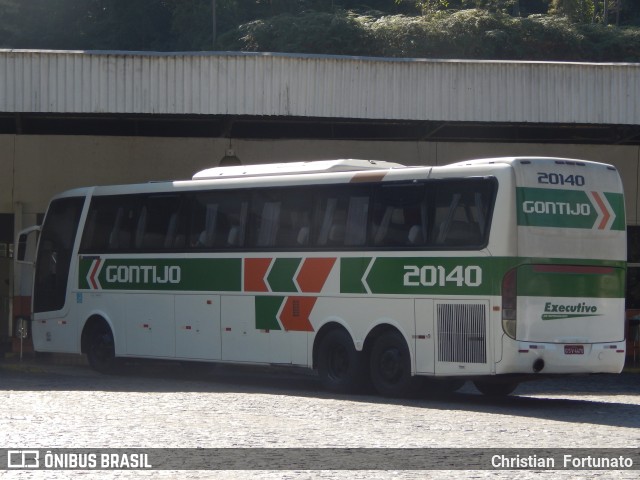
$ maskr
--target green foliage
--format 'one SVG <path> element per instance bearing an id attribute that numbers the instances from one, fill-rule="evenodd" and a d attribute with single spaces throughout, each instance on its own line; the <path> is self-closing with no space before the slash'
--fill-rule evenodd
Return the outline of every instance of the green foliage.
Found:
<path id="1" fill-rule="evenodd" d="M 370 50 L 367 33 L 353 15 L 344 11 L 329 13 L 311 11 L 302 13 L 298 15 L 282 14 L 262 20 L 257 20 L 241 26 L 236 30 L 221 37 L 218 45 L 222 50 L 265 51 L 299 53 L 323 53 L 357 55 L 367 54 Z"/>
<path id="2" fill-rule="evenodd" d="M 603 0 L 188 0 L 0 0 L 0 48 L 150 50 L 175 51 L 198 50 L 235 50 L 404 57 L 580 61 L 640 61 L 640 27 L 640 5 L 639 0 L 608 0 L 608 14 L 612 19 L 614 2 L 620 5 L 620 28 L 596 23 L 604 15 Z M 216 5 L 217 41 L 214 46 L 212 31 L 214 1 Z"/>
<path id="3" fill-rule="evenodd" d="M 584 38 L 584 48 L 585 56 L 587 55 L 595 61 L 606 62 L 612 61 L 619 62 L 640 62 L 640 28 L 617 28 L 596 24 L 587 24 L 578 26 L 578 28 Z"/>
<path id="4" fill-rule="evenodd" d="M 513 17 L 503 13 L 491 13 L 485 10 L 470 9 L 451 13 L 440 11 L 427 16 L 381 15 L 358 15 L 341 12 L 334 14 L 310 12 L 296 16 L 284 15 L 249 23 L 225 35 L 219 45 L 224 49 L 247 51 L 263 51 L 319 53 L 397 57 L 489 59 L 522 60 L 591 61 L 640 61 L 640 28 L 622 29 L 587 24 L 583 25 L 573 23 L 565 16 L 536 15 L 525 18 Z"/>
<path id="5" fill-rule="evenodd" d="M 545 59 L 565 60 L 572 59 L 578 54 L 572 46 L 580 42 L 580 35 L 572 29 L 568 21 L 563 18 L 542 17 L 522 19 L 513 17 L 500 13 L 491 13 L 480 10 L 464 10 L 448 14 L 441 14 L 422 19 L 407 22 L 405 18 L 382 18 L 370 25 L 380 44 L 385 45 L 381 55 L 388 56 L 429 57 L 434 58 L 505 59 Z M 557 45 L 563 45 L 563 49 L 558 49 Z"/>
<path id="6" fill-rule="evenodd" d="M 34 48 L 35 43 L 45 44 L 51 49 L 75 48 L 68 46 L 75 40 L 85 38 L 87 32 L 83 27 L 82 20 L 84 13 L 75 0 L 25 0 L 21 2 L 14 0 L 1 0 L 0 5 L 0 46 L 16 48 Z"/>
<path id="7" fill-rule="evenodd" d="M 173 38 L 172 49 L 183 51 L 195 51 L 211 49 L 213 45 L 212 30 L 212 14 L 211 1 L 203 1 L 177 2 L 172 11 L 172 17 L 170 31 Z"/>
<path id="8" fill-rule="evenodd" d="M 549 12 L 556 15 L 562 15 L 566 16 L 571 20 L 575 22 L 588 22 L 593 18 L 595 5 L 594 1 L 597 2 L 597 0 L 552 0 Z"/>

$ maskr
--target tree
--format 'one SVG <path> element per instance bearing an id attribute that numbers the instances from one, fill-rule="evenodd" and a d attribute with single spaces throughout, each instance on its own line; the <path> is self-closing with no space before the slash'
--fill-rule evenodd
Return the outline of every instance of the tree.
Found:
<path id="1" fill-rule="evenodd" d="M 575 22 L 582 23 L 587 23 L 589 20 L 593 11 L 593 0 L 552 0 L 549 12 L 552 14 L 563 15 Z"/>
<path id="2" fill-rule="evenodd" d="M 172 20 L 171 11 L 171 2 L 167 0 L 93 0 L 94 6 L 93 11 L 92 38 L 95 48 L 125 50 L 163 50 L 170 49 Z"/>
<path id="3" fill-rule="evenodd" d="M 170 32 L 170 46 L 171 50 L 188 51 L 210 50 L 214 49 L 215 41 L 218 35 L 220 16 L 219 0 L 195 0 L 194 1 L 173 3 L 170 10 L 171 19 Z M 214 3 L 216 9 L 213 11 Z"/>
<path id="4" fill-rule="evenodd" d="M 593 21 L 594 23 L 598 20 L 605 25 L 609 24 L 611 12 L 615 12 L 615 23 L 618 27 L 620 24 L 620 17 L 621 11 L 623 7 L 622 0 L 600 0 L 602 1 L 594 0 L 593 17 Z M 602 12 L 601 16 L 597 15 L 600 11 Z"/>
<path id="5" fill-rule="evenodd" d="M 423 15 L 427 13 L 431 13 L 440 10 L 446 10 L 449 6 L 449 0 L 417 0 L 416 4 L 420 9 Z"/>
<path id="6" fill-rule="evenodd" d="M 85 23 L 86 13 L 86 8 L 82 8 L 75 0 L 1 0 L 0 5 L 0 41 L 3 47 L 22 48 L 39 48 L 60 49 L 83 48 L 76 45 L 78 41 L 86 38 L 87 31 Z"/>

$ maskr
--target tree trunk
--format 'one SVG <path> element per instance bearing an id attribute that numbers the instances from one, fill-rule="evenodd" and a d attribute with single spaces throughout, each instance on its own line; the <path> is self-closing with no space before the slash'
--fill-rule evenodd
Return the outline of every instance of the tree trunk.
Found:
<path id="1" fill-rule="evenodd" d="M 215 50 L 216 39 L 217 33 L 216 29 L 217 25 L 216 14 L 216 0 L 212 0 L 212 49 Z"/>
<path id="2" fill-rule="evenodd" d="M 520 0 L 515 0 L 515 2 L 513 8 L 513 15 L 519 17 L 520 17 L 521 13 L 520 6 Z"/>

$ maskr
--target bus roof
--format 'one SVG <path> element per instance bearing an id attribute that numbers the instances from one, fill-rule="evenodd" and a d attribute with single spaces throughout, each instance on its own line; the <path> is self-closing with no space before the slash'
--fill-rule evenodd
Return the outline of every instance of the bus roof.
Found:
<path id="1" fill-rule="evenodd" d="M 616 169 L 609 164 L 579 159 L 565 158 L 560 157 L 526 156 L 520 156 L 516 157 L 501 157 L 480 159 L 455 162 L 446 166 L 464 167 L 462 166 L 482 165 L 503 163 L 512 165 L 517 164 L 527 164 L 546 163 L 553 162 L 559 165 L 577 165 L 582 166 L 589 165 L 605 167 L 615 170 Z"/>
<path id="2" fill-rule="evenodd" d="M 241 166 L 220 167 L 216 167 L 203 170 L 192 176 L 193 180 L 209 180 L 213 179 L 281 175 L 289 175 L 314 173 L 346 172 L 350 171 L 373 170 L 379 170 L 397 168 L 407 168 L 403 165 L 398 163 L 372 160 L 350 159 L 339 159 L 337 160 L 327 160 L 300 162 L 279 163 Z"/>

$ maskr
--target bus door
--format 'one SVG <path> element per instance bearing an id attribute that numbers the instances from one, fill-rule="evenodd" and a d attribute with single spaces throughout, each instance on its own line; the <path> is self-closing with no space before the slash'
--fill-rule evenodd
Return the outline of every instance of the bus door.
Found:
<path id="1" fill-rule="evenodd" d="M 50 205 L 40 235 L 36 258 L 33 294 L 33 310 L 34 314 L 32 328 L 35 350 L 42 351 L 77 352 L 77 337 L 72 330 L 76 324 L 66 316 L 69 308 L 68 301 L 70 289 L 69 281 L 75 242 L 79 222 L 85 199 L 83 196 L 55 199 Z"/>

